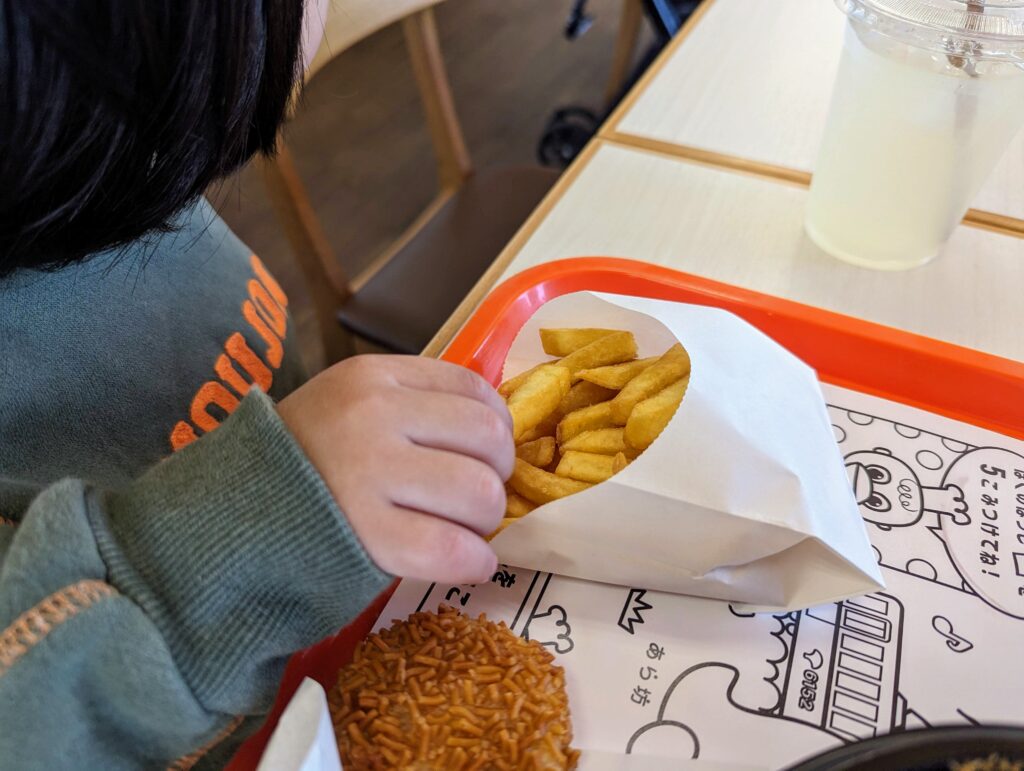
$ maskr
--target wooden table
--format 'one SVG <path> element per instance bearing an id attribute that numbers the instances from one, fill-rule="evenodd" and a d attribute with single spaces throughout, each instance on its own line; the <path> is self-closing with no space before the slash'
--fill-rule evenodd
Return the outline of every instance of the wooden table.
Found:
<path id="1" fill-rule="evenodd" d="M 802 232 L 803 210 L 842 39 L 843 16 L 830 0 L 707 0 L 520 230 L 426 351 L 440 353 L 495 282 L 543 262 L 573 256 L 610 255 L 644 260 L 1016 359 L 1024 355 L 1024 187 L 1009 172 L 1024 167 L 1024 135 L 1020 136 L 941 256 L 923 268 L 897 273 L 877 272 L 846 265 L 822 253 Z"/>
<path id="2" fill-rule="evenodd" d="M 764 3 L 745 0 L 705 0 L 695 24 L 674 40 L 670 48 L 602 130 L 602 137 L 732 167 L 745 168 L 768 175 L 808 184 L 825 126 L 846 20 L 832 0 L 773 0 Z M 967 218 L 1024 233 L 1024 186 L 1019 175 L 1024 166 L 1024 132 L 1020 133 L 978 196 Z"/>

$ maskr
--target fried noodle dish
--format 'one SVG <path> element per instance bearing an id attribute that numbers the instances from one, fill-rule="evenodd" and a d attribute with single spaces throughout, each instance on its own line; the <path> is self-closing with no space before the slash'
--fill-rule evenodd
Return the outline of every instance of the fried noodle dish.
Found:
<path id="1" fill-rule="evenodd" d="M 516 637 L 503 623 L 468 618 L 452 608 L 441 607 L 437 613 L 419 612 L 366 639 L 355 652 L 354 661 L 340 672 L 338 681 L 328 698 L 344 769 L 447 769 L 463 771 L 528 769 L 540 771 L 575 768 L 579 753 L 570 747 L 572 736 L 563 669 L 553 665 L 554 656 L 537 643 Z"/>

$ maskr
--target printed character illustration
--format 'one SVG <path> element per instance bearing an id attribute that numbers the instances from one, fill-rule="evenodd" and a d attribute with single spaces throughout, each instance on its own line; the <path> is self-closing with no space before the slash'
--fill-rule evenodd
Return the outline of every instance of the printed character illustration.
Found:
<path id="1" fill-rule="evenodd" d="M 867 738 L 902 728 L 905 722 L 906 702 L 899 692 L 900 665 L 904 607 L 896 597 L 885 593 L 876 593 L 807 610 L 799 614 L 787 665 L 781 715 L 818 727 L 845 741 Z"/>
<path id="2" fill-rule="evenodd" d="M 850 478 L 886 581 L 887 592 L 904 602 L 903 643 L 914 654 L 903 658 L 899 686 L 911 708 L 906 711 L 906 727 L 947 723 L 1002 722 L 1007 714 L 1019 714 L 1019 699 L 1012 697 L 1013 709 L 987 690 L 997 683 L 1002 694 L 1024 693 L 1024 669 L 1005 666 L 1007 652 L 1021 649 L 1024 639 L 1024 515 L 1024 455 L 1004 447 L 982 446 L 874 416 L 832 407 L 837 440 L 843 448 Z M 863 451 L 884 444 L 894 449 Z M 914 495 L 914 480 L 920 485 L 920 496 Z"/>
<path id="3" fill-rule="evenodd" d="M 992 607 L 1008 615 L 1024 620 L 1024 456 L 1000 447 L 976 447 L 957 458 L 949 467 L 943 479 L 944 484 L 955 485 L 963 491 L 966 509 L 965 522 L 952 526 L 944 520 L 932 532 L 944 545 L 952 562 L 975 594 Z"/>
<path id="4" fill-rule="evenodd" d="M 862 517 L 871 525 L 869 536 L 882 566 L 967 593 L 974 593 L 949 557 L 943 539 L 935 537 L 943 521 L 954 527 L 971 523 L 963 493 L 959 485 L 942 483 L 932 486 L 925 484 L 912 466 L 882 446 L 872 450 L 855 451 L 845 456 L 846 468 Z"/>
<path id="5" fill-rule="evenodd" d="M 627 752 L 661 754 L 671 751 L 676 756 L 711 759 L 722 762 L 745 762 L 749 749 L 734 740 L 740 734 L 758 743 L 764 764 L 781 767 L 842 742 L 851 742 L 904 728 L 908 712 L 905 699 L 899 693 L 901 642 L 904 608 L 898 599 L 883 592 L 797 612 L 775 615 L 779 628 L 770 634 L 784 644 L 785 654 L 773 661 L 779 698 L 773 707 L 758 706 L 744 701 L 740 668 L 724 662 L 705 662 L 690 667 L 676 678 L 664 694 L 656 720 L 639 728 L 628 741 Z"/>
<path id="6" fill-rule="evenodd" d="M 479 605 L 489 609 L 492 616 L 501 617 L 503 607 L 510 619 L 508 623 L 510 630 L 526 639 L 535 641 L 558 654 L 570 653 L 574 647 L 571 624 L 566 609 L 558 604 L 541 605 L 553 574 L 522 570 L 502 564 L 487 584 L 462 586 L 448 586 L 436 583 L 430 584 L 416 607 L 416 611 L 434 608 L 439 602 L 473 614 Z"/>
<path id="7" fill-rule="evenodd" d="M 559 654 L 565 654 L 571 652 L 574 647 L 572 632 L 565 609 L 559 605 L 552 605 L 542 612 L 537 612 L 536 607 L 523 628 L 521 636 L 529 640 L 533 640 Z"/>
<path id="8" fill-rule="evenodd" d="M 645 620 L 643 615 L 645 611 L 651 610 L 652 606 L 644 598 L 647 593 L 644 589 L 632 588 L 628 590 L 627 597 L 619 616 L 617 626 L 624 631 L 631 635 L 636 633 L 637 627 L 644 624 Z"/>
<path id="9" fill-rule="evenodd" d="M 1005 449 L 990 447 L 968 448 L 949 462 L 938 486 L 925 485 L 912 466 L 884 447 L 869 451 L 855 451 L 845 456 L 846 469 L 863 518 L 877 529 L 871 537 L 881 565 L 976 596 L 1002 612 L 1024 618 L 1024 457 Z M 933 452 L 924 451 L 931 465 L 924 469 L 938 472 L 947 462 Z M 906 536 L 890 533 L 896 530 L 912 530 L 924 527 L 920 534 L 908 532 Z M 922 452 L 917 452 L 918 463 L 922 463 Z"/>
<path id="10" fill-rule="evenodd" d="M 572 629 L 566 609 L 561 604 L 543 603 L 544 598 L 554 574 L 535 572 L 528 589 L 513 620 L 509 625 L 510 630 L 529 640 L 533 640 L 550 649 L 553 654 L 569 654 L 575 646 L 572 636 Z M 532 600 L 532 609 L 526 609 Z"/>
<path id="11" fill-rule="evenodd" d="M 847 472 L 863 517 L 883 530 L 914 525 L 928 512 L 938 515 L 949 515 L 957 524 L 966 524 L 969 520 L 962 490 L 954 484 L 937 487 L 925 487 L 909 464 L 893 456 L 890 450 L 880 447 L 872 451 L 859 451 L 848 454 L 845 459 Z"/>

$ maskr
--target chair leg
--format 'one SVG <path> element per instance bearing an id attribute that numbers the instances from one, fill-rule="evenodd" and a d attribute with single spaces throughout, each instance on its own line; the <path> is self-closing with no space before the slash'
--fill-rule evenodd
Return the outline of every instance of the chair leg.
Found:
<path id="1" fill-rule="evenodd" d="M 330 246 L 300 180 L 291 155 L 283 139 L 279 138 L 275 156 L 271 158 L 260 157 L 258 161 L 273 205 L 282 224 L 305 279 L 318 320 L 325 362 L 328 366 L 355 353 L 353 338 L 338 324 L 336 312 L 351 295 L 347 279 Z"/>
<path id="2" fill-rule="evenodd" d="M 629 73 L 636 44 L 638 40 L 643 16 L 643 9 L 642 0 L 622 0 L 622 4 L 619 27 L 614 50 L 609 78 L 606 87 L 604 100 L 606 105 L 611 105 L 618 96 Z"/>
<path id="3" fill-rule="evenodd" d="M 418 85 L 438 163 L 438 173 L 439 183 L 442 188 L 457 188 L 472 174 L 472 164 L 455 108 L 445 68 L 432 7 L 406 17 L 403 21 L 403 29 L 412 64 L 413 71 Z"/>

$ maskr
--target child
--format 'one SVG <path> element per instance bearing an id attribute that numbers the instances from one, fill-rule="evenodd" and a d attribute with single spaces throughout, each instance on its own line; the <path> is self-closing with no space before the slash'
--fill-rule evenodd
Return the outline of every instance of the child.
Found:
<path id="1" fill-rule="evenodd" d="M 210 184 L 272 147 L 305 55 L 312 57 L 323 7 L 304 9 L 302 0 L 104 0 L 0 0 L 0 766 L 6 769 L 220 767 L 269 708 L 287 657 L 348 623 L 397 576 L 456 582 L 485 580 L 495 569 L 495 557 L 482 537 L 500 522 L 513 455 L 508 411 L 488 384 L 466 369 L 416 357 L 356 357 L 302 383 L 287 298 L 262 264 L 234 237 L 200 196 Z"/>

